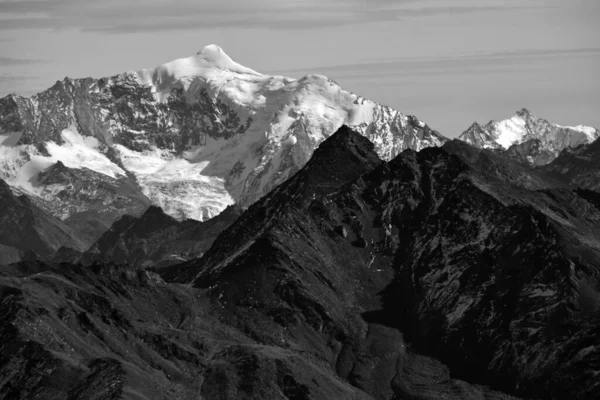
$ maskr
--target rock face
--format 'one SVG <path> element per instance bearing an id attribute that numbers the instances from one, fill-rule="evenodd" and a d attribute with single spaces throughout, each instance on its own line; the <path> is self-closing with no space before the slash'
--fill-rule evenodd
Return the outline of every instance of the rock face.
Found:
<path id="1" fill-rule="evenodd" d="M 37 259 L 48 260 L 52 258 L 56 251 L 62 247 L 70 248 L 76 251 L 83 251 L 90 243 L 83 241 L 70 229 L 58 219 L 46 213 L 35 205 L 25 196 L 15 196 L 8 185 L 0 178 L 0 265 L 16 262 L 25 259 Z"/>
<path id="2" fill-rule="evenodd" d="M 66 256 L 62 261 L 81 262 L 87 265 L 96 262 L 120 264 L 126 264 L 132 267 L 147 267 L 160 268 L 192 259 L 201 257 L 206 250 L 211 246 L 215 238 L 241 214 L 241 209 L 236 206 L 230 206 L 219 215 L 204 222 L 193 220 L 178 221 L 172 217 L 167 215 L 159 207 L 151 206 L 138 218 L 127 215 L 118 220 L 90 249 L 83 254 Z"/>
<path id="3" fill-rule="evenodd" d="M 536 165 L 545 165 L 553 160 L 565 149 L 574 148 L 583 144 L 589 144 L 600 137 L 600 131 L 594 128 L 585 126 L 567 127 L 554 124 L 533 115 L 526 109 L 522 109 L 512 118 L 498 122 L 492 121 L 483 126 L 475 123 L 467 130 L 460 135 L 459 139 L 479 148 L 502 151 L 506 149 L 513 158 Z"/>
<path id="4" fill-rule="evenodd" d="M 474 167 L 438 148 L 404 152 L 388 163 L 378 161 L 368 142 L 356 134 L 342 130 L 316 150 L 312 160 L 298 174 L 251 207 L 240 219 L 224 232 L 201 260 L 176 266 L 163 275 L 167 279 L 207 289 L 224 320 L 266 343 L 280 342 L 313 355 L 355 386 L 378 398 L 435 397 L 456 390 L 464 398 L 483 396 L 482 389 L 442 377 L 445 363 L 453 377 L 525 397 L 542 398 L 597 398 L 600 388 L 596 377 L 600 347 L 596 345 L 599 322 L 600 208 L 590 193 L 565 189 L 531 190 L 499 178 L 487 179 L 485 169 Z M 390 328 L 398 328 L 415 351 L 430 356 L 411 365 L 411 352 L 390 350 L 401 344 Z M 423 365 L 433 366 L 425 387 L 411 385 Z M 384 349 L 388 357 L 377 356 L 374 349 Z"/>
<path id="5" fill-rule="evenodd" d="M 195 261 L 168 271 L 195 284 L 166 283 L 153 274 L 132 267 L 95 264 L 89 267 L 24 263 L 0 270 L 0 337 L 0 396 L 12 398 L 31 398 L 44 392 L 45 398 L 152 399 L 331 399 L 390 399 L 394 398 L 505 399 L 512 398 L 481 386 L 450 378 L 450 370 L 437 360 L 410 350 L 399 330 L 385 324 L 366 321 L 361 314 L 379 307 L 377 295 L 395 275 L 391 268 L 371 259 L 371 240 L 358 229 L 359 220 L 327 226 L 318 224 L 325 216 L 321 201 L 334 201 L 340 193 L 353 193 L 387 164 L 378 158 L 371 143 L 357 133 L 343 129 L 320 146 L 312 160 L 294 178 L 276 189 L 276 193 L 251 206 L 239 221 L 225 231 L 215 247 L 205 256 L 207 269 L 197 270 Z M 222 268 L 212 264 L 227 252 L 233 264 L 219 262 Z"/>
<path id="6" fill-rule="evenodd" d="M 245 208 L 294 174 L 307 162 L 315 148 L 343 124 L 348 124 L 374 142 L 378 153 L 383 159 L 390 159 L 407 148 L 418 150 L 443 143 L 447 140 L 415 117 L 405 115 L 344 90 L 331 80 L 321 75 L 310 75 L 297 80 L 279 76 L 265 76 L 236 63 L 216 46 L 208 46 L 193 57 L 176 60 L 153 69 L 127 73 L 104 79 L 65 79 L 44 92 L 29 98 L 10 95 L 0 100 L 0 176 L 15 189 L 32 196 L 39 205 L 63 219 L 77 218 L 87 212 L 96 213 L 95 203 L 80 199 L 89 194 L 96 198 L 105 198 L 111 212 L 101 216 L 108 226 L 123 214 L 139 216 L 149 201 L 180 221 L 189 218 L 204 220 L 216 215 L 234 202 Z M 75 183 L 54 180 L 51 185 L 38 177 L 58 162 L 76 174 Z M 56 193 L 61 193 L 60 204 L 53 203 Z M 108 181 L 109 189 L 97 181 Z M 113 215 L 118 205 L 122 214 Z"/>
<path id="7" fill-rule="evenodd" d="M 36 263 L 25 263 L 0 272 L 0 399 L 93 399 L 97 400 L 176 399 L 307 399 L 311 398 L 370 399 L 368 395 L 342 380 L 331 371 L 292 349 L 265 345 L 222 323 L 211 310 L 204 291 L 179 285 L 166 284 L 154 274 L 121 267 L 97 265 L 83 268 L 64 264 L 55 266 Z"/>
<path id="8" fill-rule="evenodd" d="M 596 140 L 595 142 L 572 149 L 567 149 L 560 154 L 554 161 L 545 167 L 546 171 L 560 179 L 566 180 L 575 186 L 600 192 L 600 141 Z"/>
<path id="9" fill-rule="evenodd" d="M 65 224 L 77 232 L 89 242 L 95 242 L 103 232 L 109 228 L 112 222 L 121 217 L 124 213 L 131 216 L 139 216 L 151 205 L 150 201 L 141 191 L 134 181 L 125 177 L 116 179 L 104 174 L 89 169 L 85 167 L 78 169 L 67 167 L 59 161 L 47 169 L 39 173 L 35 182 L 35 187 L 39 189 L 40 196 L 29 196 L 32 200 L 42 208 L 63 220 Z"/>
<path id="10" fill-rule="evenodd" d="M 162 277 L 135 267 L 94 264 L 87 267 L 26 262 L 0 270 L 0 395 L 9 398 L 30 398 L 45 392 L 48 398 L 317 399 L 339 398 L 366 399 L 510 399 L 514 396 L 544 399 L 586 399 L 600 396 L 598 379 L 600 288 L 600 198 L 596 192 L 568 187 L 547 190 L 544 174 L 531 177 L 530 186 L 522 185 L 531 167 L 506 162 L 506 157 L 453 140 L 443 148 L 428 148 L 418 153 L 408 150 L 388 162 L 380 160 L 371 141 L 344 126 L 319 146 L 310 161 L 295 175 L 255 203 L 221 233 L 203 257 L 161 269 Z M 123 259 L 134 259 L 138 249 L 154 251 L 159 235 L 172 240 L 165 227 L 183 225 L 152 207 L 139 219 L 122 218 L 95 246 L 102 252 L 122 252 Z M 508 179 L 517 170 L 520 179 Z"/>
<path id="11" fill-rule="evenodd" d="M 446 143 L 442 148 L 449 153 L 457 156 L 479 173 L 479 182 L 490 180 L 498 187 L 504 187 L 507 192 L 523 193 L 522 189 L 535 190 L 558 188 L 567 188 L 571 186 L 569 180 L 550 173 L 543 167 L 535 167 L 521 159 L 516 159 L 510 151 L 497 151 L 489 149 L 483 149 L 474 147 L 461 140 L 455 139 Z"/>

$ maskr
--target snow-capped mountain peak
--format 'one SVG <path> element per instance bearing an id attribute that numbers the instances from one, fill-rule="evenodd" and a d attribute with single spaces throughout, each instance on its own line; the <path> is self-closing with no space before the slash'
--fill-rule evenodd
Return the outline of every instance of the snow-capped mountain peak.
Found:
<path id="1" fill-rule="evenodd" d="M 222 82 L 233 79 L 250 79 L 259 77 L 263 77 L 263 75 L 234 61 L 218 46 L 213 44 L 205 47 L 195 55 L 189 57 L 177 59 L 173 61 L 163 64 L 155 68 L 147 69 L 135 72 L 144 84 L 155 86 L 159 92 L 169 92 L 174 88 L 182 87 L 187 90 L 191 86 L 194 81 L 199 80 L 205 81 L 214 80 Z"/>
<path id="2" fill-rule="evenodd" d="M 37 174 L 59 161 L 69 168 L 87 168 L 115 179 L 131 179 L 150 201 L 178 219 L 191 218 L 203 220 L 213 216 L 234 202 L 246 207 L 294 174 L 306 163 L 320 143 L 346 124 L 371 140 L 380 156 L 388 161 L 407 148 L 419 150 L 425 147 L 441 145 L 447 140 L 415 117 L 406 115 L 345 90 L 332 80 L 322 75 L 309 75 L 300 79 L 263 75 L 234 61 L 217 45 L 209 45 L 193 56 L 178 59 L 152 68 L 101 79 L 67 79 L 29 99 L 20 97 L 0 99 L 0 143 L 5 141 L 12 146 L 0 145 L 0 176 L 19 190 L 37 197 L 49 192 L 31 185 Z M 56 186 L 52 193 L 64 189 Z"/>
<path id="3" fill-rule="evenodd" d="M 491 121 L 484 126 L 475 123 L 458 138 L 476 147 L 495 150 L 507 150 L 513 146 L 518 146 L 532 140 L 540 141 L 540 146 L 533 146 L 539 153 L 535 155 L 531 155 L 530 162 L 537 164 L 544 164 L 554 160 L 562 150 L 593 142 L 600 136 L 600 131 L 594 128 L 584 126 L 570 127 L 553 124 L 544 119 L 537 117 L 524 107 L 512 117 L 501 121 Z"/>
<path id="4" fill-rule="evenodd" d="M 225 69 L 235 72 L 262 75 L 257 72 L 241 65 L 229 57 L 222 48 L 214 44 L 212 44 L 205 47 L 195 55 L 196 60 L 203 60 L 208 65 L 210 65 L 216 68 Z"/>

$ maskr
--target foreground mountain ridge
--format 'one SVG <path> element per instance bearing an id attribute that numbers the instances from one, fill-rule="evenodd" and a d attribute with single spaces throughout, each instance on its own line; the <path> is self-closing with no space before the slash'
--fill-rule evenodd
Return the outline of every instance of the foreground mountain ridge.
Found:
<path id="1" fill-rule="evenodd" d="M 389 269 L 382 273 L 365 265 L 364 246 L 352 229 L 338 230 L 324 242 L 305 242 L 305 236 L 315 233 L 311 215 L 316 198 L 325 199 L 385 164 L 374 151 L 374 145 L 360 135 L 344 128 L 323 143 L 307 166 L 265 198 L 250 207 L 219 243 L 219 249 L 235 234 L 243 231 L 240 224 L 248 226 L 248 233 L 239 237 L 241 252 L 251 256 L 252 268 L 227 266 L 220 285 L 206 289 L 204 284 L 186 285 L 166 283 L 152 273 L 127 267 L 96 264 L 90 267 L 25 263 L 1 270 L 7 277 L 0 277 L 0 334 L 4 343 L 0 366 L 0 396 L 28 399 L 44 393 L 47 398 L 152 399 L 298 399 L 392 399 L 398 396 L 427 399 L 513 399 L 486 387 L 450 378 L 450 370 L 435 359 L 411 351 L 398 330 L 378 323 L 366 323 L 354 307 L 383 287 L 390 274 Z M 322 246 L 329 246 L 333 240 L 348 252 L 339 254 L 351 262 L 342 270 L 336 262 L 319 263 Z M 286 247 L 297 243 L 301 249 L 279 247 L 280 234 L 273 227 L 289 235 Z M 306 255 L 292 260 L 283 256 L 299 249 Z M 297 213 L 298 231 L 286 220 Z M 269 303 L 270 296 L 281 297 L 282 303 Z M 280 284 L 272 292 L 266 289 L 278 280 Z M 238 294 L 249 303 L 240 308 Z M 230 288 L 220 297 L 222 288 Z"/>
<path id="2" fill-rule="evenodd" d="M 393 353 L 399 344 L 389 329 L 398 329 L 414 349 L 446 364 L 454 377 L 527 398 L 559 399 L 569 396 L 582 399 L 595 398 L 600 392 L 596 377 L 600 347 L 592 344 L 598 335 L 600 236 L 600 204 L 594 192 L 566 189 L 529 190 L 507 177 L 494 175 L 439 148 L 427 148 L 418 153 L 407 150 L 388 163 L 380 161 L 356 133 L 341 131 L 322 145 L 302 171 L 248 209 L 234 224 L 223 232 L 203 258 L 163 271 L 164 279 L 206 288 L 225 321 L 268 343 L 276 337 L 322 359 L 354 385 L 379 398 L 439 398 L 452 392 L 458 398 L 480 398 L 493 395 L 449 381 L 428 382 L 420 393 L 398 369 L 410 371 L 403 352 Z M 363 345 L 387 350 L 391 360 L 361 349 Z"/>
<path id="3" fill-rule="evenodd" d="M 598 382 L 600 286 L 600 200 L 596 192 L 573 188 L 547 189 L 544 175 L 529 183 L 525 176 L 535 168 L 517 165 L 521 179 L 513 179 L 513 166 L 502 154 L 478 149 L 458 140 L 417 152 L 406 150 L 387 163 L 379 158 L 371 141 L 344 126 L 317 148 L 309 162 L 298 173 L 256 202 L 222 232 L 202 258 L 159 270 L 162 277 L 132 266 L 97 263 L 87 267 L 26 262 L 4 267 L 0 275 L 0 350 L 0 396 L 25 399 L 44 394 L 48 398 L 137 399 L 141 398 L 278 399 L 449 399 L 508 400 L 515 396 L 543 399 L 595 399 L 600 393 Z M 140 219 L 124 217 L 96 248 L 136 262 L 138 249 L 149 248 L 156 253 L 156 237 L 172 227 L 196 228 L 188 222 L 178 222 L 153 206 Z"/>

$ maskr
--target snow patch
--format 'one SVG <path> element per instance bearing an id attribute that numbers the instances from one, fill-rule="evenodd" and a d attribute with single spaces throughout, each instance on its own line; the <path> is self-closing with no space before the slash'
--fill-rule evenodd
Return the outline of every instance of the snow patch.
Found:
<path id="1" fill-rule="evenodd" d="M 66 166 L 70 168 L 87 168 L 106 175 L 116 178 L 117 175 L 126 176 L 125 171 L 108 159 L 99 149 L 100 143 L 96 138 L 87 136 L 85 137 L 76 132 L 69 130 L 63 130 L 61 135 L 64 143 L 61 145 L 51 142 L 46 143 L 46 148 L 51 157 L 50 158 L 53 162 L 60 161 Z"/>
<path id="2" fill-rule="evenodd" d="M 592 127 L 582 125 L 572 126 L 565 126 L 557 124 L 556 125 L 556 126 L 561 128 L 568 129 L 581 132 L 586 134 L 587 135 L 594 135 L 596 131 L 596 129 Z"/>
<path id="3" fill-rule="evenodd" d="M 40 196 L 42 188 L 34 187 L 35 179 L 39 173 L 45 170 L 59 161 L 69 168 L 86 168 L 115 178 L 119 175 L 124 176 L 126 172 L 101 153 L 99 140 L 92 137 L 83 137 L 78 133 L 68 130 L 64 130 L 61 135 L 64 141 L 62 145 L 51 142 L 46 142 L 46 148 L 50 156 L 43 155 L 33 145 L 21 145 L 17 146 L 13 136 L 4 140 L 0 146 L 0 176 L 12 185 L 34 196 Z"/>
<path id="4" fill-rule="evenodd" d="M 495 141 L 505 149 L 507 149 L 514 144 L 520 141 L 526 134 L 526 121 L 520 117 L 515 116 L 510 119 L 499 122 L 495 125 L 497 135 Z"/>
<path id="5" fill-rule="evenodd" d="M 190 218 L 200 220 L 205 220 L 216 215 L 228 206 L 235 203 L 225 187 L 225 180 L 220 177 L 203 174 L 204 169 L 210 164 L 210 160 L 198 161 L 193 160 L 201 158 L 203 147 L 198 147 L 185 154 L 188 159 L 176 157 L 170 151 L 154 148 L 148 151 L 140 152 L 133 151 L 121 145 L 115 145 L 125 168 L 136 176 L 144 194 L 150 198 L 154 204 L 159 205 L 168 214 L 180 219 Z"/>

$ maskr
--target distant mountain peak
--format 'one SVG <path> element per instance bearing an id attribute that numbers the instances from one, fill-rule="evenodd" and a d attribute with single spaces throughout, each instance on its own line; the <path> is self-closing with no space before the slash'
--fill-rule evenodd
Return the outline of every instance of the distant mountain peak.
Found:
<path id="1" fill-rule="evenodd" d="M 539 165 L 549 163 L 559 155 L 564 149 L 575 147 L 592 142 L 600 136 L 600 132 L 594 128 L 582 126 L 571 127 L 554 124 L 535 116 L 527 108 L 521 108 L 513 117 L 500 121 L 491 121 L 484 126 L 474 123 L 458 138 L 478 148 L 501 150 L 508 150 L 514 146 L 518 146 L 533 140 L 539 141 L 539 146 L 526 146 L 519 151 L 523 152 L 526 149 L 523 155 L 528 162 Z"/>
<path id="2" fill-rule="evenodd" d="M 197 55 L 207 55 L 212 53 L 216 53 L 222 55 L 227 56 L 224 51 L 219 45 L 215 44 L 211 44 L 204 46 L 202 49 L 197 52 Z"/>
<path id="3" fill-rule="evenodd" d="M 259 73 L 243 66 L 236 62 L 219 46 L 215 44 L 211 44 L 206 46 L 196 54 L 195 59 L 199 59 L 205 61 L 209 65 L 222 69 L 227 69 L 239 72 L 260 75 Z"/>
<path id="4" fill-rule="evenodd" d="M 522 118 L 527 119 L 532 118 L 533 116 L 529 110 L 525 108 L 522 108 L 516 112 L 516 115 Z"/>
<path id="5" fill-rule="evenodd" d="M 196 53 L 197 56 L 200 56 L 206 60 L 215 62 L 222 61 L 233 61 L 225 52 L 221 47 L 215 44 L 211 44 L 206 46 Z"/>
<path id="6" fill-rule="evenodd" d="M 467 130 L 468 131 L 479 131 L 483 129 L 482 125 L 481 125 L 477 122 L 473 122 L 469 127 Z"/>
<path id="7" fill-rule="evenodd" d="M 216 45 L 212 44 L 205 47 L 194 55 L 190 57 L 182 58 L 171 61 L 154 68 L 146 69 L 136 72 L 140 79 L 146 83 L 152 83 L 164 90 L 168 90 L 181 84 L 182 80 L 187 81 L 199 78 L 205 80 L 213 79 L 224 71 L 228 71 L 230 74 L 262 76 L 263 75 L 238 63 L 228 56 L 222 48 Z"/>

